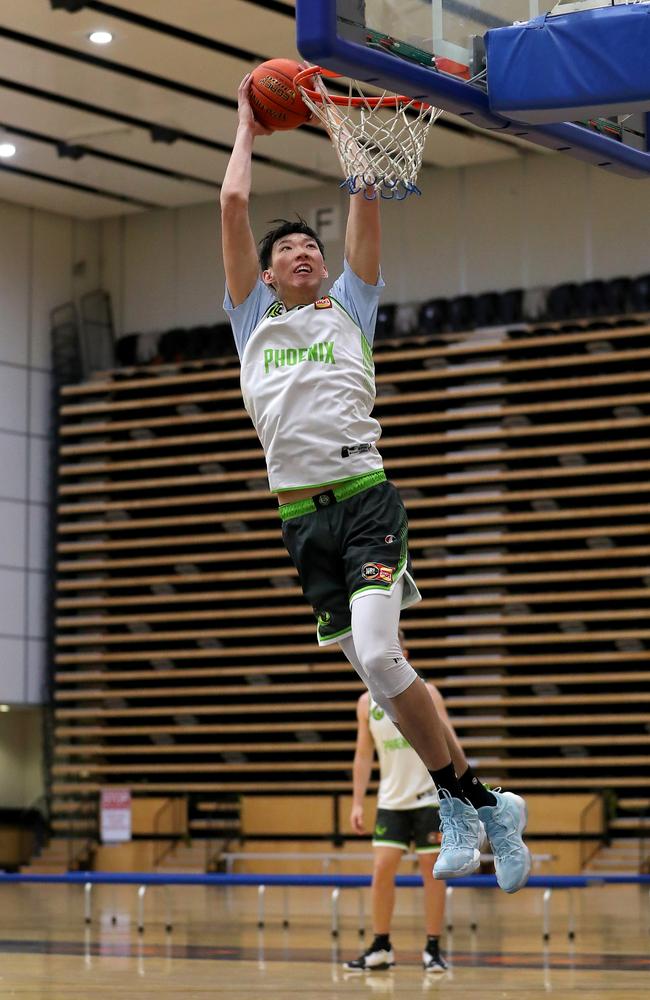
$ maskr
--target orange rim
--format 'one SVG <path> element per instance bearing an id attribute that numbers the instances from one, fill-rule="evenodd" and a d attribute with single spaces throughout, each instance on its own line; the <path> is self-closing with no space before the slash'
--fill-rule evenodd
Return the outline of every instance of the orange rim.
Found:
<path id="1" fill-rule="evenodd" d="M 402 105 L 408 105 L 418 110 L 422 108 L 426 109 L 430 107 L 427 103 L 419 101 L 404 95 L 385 96 L 350 97 L 328 93 L 328 101 L 337 106 L 368 107 L 375 108 L 379 107 L 396 108 Z M 309 88 L 306 84 L 317 75 L 328 78 L 342 78 L 342 74 L 317 66 L 312 66 L 299 72 L 294 79 L 295 86 L 301 89 L 315 102 L 324 103 L 323 95 L 318 91 Z"/>

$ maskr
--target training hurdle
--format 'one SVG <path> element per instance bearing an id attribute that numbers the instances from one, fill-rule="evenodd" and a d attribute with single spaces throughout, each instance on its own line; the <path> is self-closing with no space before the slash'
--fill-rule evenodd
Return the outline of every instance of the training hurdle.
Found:
<path id="1" fill-rule="evenodd" d="M 320 887 L 331 888 L 331 935 L 337 937 L 340 929 L 339 900 L 341 889 L 357 889 L 359 893 L 359 934 L 365 933 L 365 917 L 361 890 L 371 885 L 371 875 L 308 875 L 227 873 L 221 874 L 176 874 L 87 872 L 72 872 L 59 874 L 16 874 L 0 873 L 0 885 L 6 883 L 79 884 L 84 888 L 84 918 L 87 925 L 92 922 L 92 889 L 94 885 L 137 885 L 137 930 L 144 933 L 144 903 L 148 887 L 163 887 L 165 891 L 165 930 L 172 931 L 172 903 L 171 890 L 175 885 L 213 887 L 243 886 L 258 887 L 258 927 L 264 927 L 264 903 L 267 887 L 282 887 L 284 891 L 284 926 L 288 926 L 288 899 L 286 891 L 289 887 Z M 542 936 L 545 941 L 550 940 L 550 912 L 553 889 L 573 890 L 609 884 L 627 884 L 650 885 L 650 875 L 603 875 L 583 875 L 531 876 L 524 889 L 543 889 L 543 915 Z M 447 886 L 447 904 L 451 905 L 452 893 L 459 888 L 497 888 L 495 875 L 477 875 L 454 880 L 453 887 Z M 420 888 L 424 883 L 419 875 L 398 875 L 395 880 L 397 888 Z M 572 896 L 570 896 L 568 937 L 572 939 L 575 935 L 575 925 Z"/>

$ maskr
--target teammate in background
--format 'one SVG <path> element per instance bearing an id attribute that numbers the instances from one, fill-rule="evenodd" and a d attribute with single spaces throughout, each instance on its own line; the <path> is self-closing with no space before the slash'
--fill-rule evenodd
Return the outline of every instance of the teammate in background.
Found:
<path id="1" fill-rule="evenodd" d="M 338 643 L 370 692 L 373 701 L 389 715 L 426 766 L 439 792 L 442 841 L 434 875 L 443 879 L 472 873 L 479 865 L 480 814 L 495 853 L 498 884 L 513 893 L 527 881 L 531 857 L 520 836 L 526 824 L 525 802 L 517 795 L 487 791 L 468 768 L 458 777 L 444 725 L 425 686 L 401 652 L 398 636 L 400 611 L 421 599 L 411 573 L 406 512 L 398 491 L 386 478 L 377 445 L 382 430 L 371 414 L 376 399 L 372 347 L 378 302 L 383 284 L 380 273 L 380 201 L 372 187 L 350 198 L 343 272 L 323 298 L 320 285 L 329 276 L 320 237 L 302 220 L 280 223 L 263 237 L 258 254 L 249 219 L 254 139 L 267 132 L 254 118 L 249 99 L 249 76 L 238 87 L 238 129 L 221 190 L 223 256 L 227 288 L 225 302 L 241 363 L 241 393 L 265 452 L 271 492 L 277 494 L 284 542 L 297 569 L 304 594 L 315 612 L 319 644 Z"/>
<path id="2" fill-rule="evenodd" d="M 353 803 L 350 818 L 352 828 L 358 834 L 365 834 L 363 802 L 370 778 L 375 750 L 379 761 L 380 777 L 375 825 L 373 833 L 374 862 L 371 893 L 373 940 L 368 949 L 358 958 L 343 964 L 347 971 L 373 971 L 391 968 L 395 963 L 390 933 L 395 897 L 395 877 L 403 855 L 413 843 L 423 881 L 426 941 L 422 956 L 424 970 L 436 973 L 446 972 L 447 965 L 438 947 L 444 919 L 445 883 L 432 877 L 433 865 L 439 849 L 439 805 L 435 787 L 426 768 L 380 706 L 375 704 L 367 692 L 360 696 L 357 705 L 357 737 L 353 768 Z M 442 697 L 436 687 L 427 682 L 426 687 L 440 717 L 453 733 Z M 401 629 L 399 635 L 404 657 L 409 657 Z"/>

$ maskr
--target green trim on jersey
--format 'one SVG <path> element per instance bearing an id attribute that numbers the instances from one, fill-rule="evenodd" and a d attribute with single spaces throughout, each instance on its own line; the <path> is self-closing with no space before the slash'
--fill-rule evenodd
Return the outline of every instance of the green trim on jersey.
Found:
<path id="1" fill-rule="evenodd" d="M 379 469 L 341 481 L 331 489 L 337 501 L 341 501 L 353 496 L 382 482 L 386 481 L 386 475 L 384 469 Z M 306 498 L 294 502 L 280 505 L 278 509 L 279 516 L 283 522 L 296 517 L 311 513 L 315 513 L 318 508 L 312 498 Z M 313 488 L 326 487 L 330 484 L 317 484 L 303 488 Z"/>
<path id="2" fill-rule="evenodd" d="M 329 298 L 338 305 L 341 309 L 359 329 L 361 337 L 361 349 L 367 388 L 370 392 L 374 392 L 375 387 L 374 372 L 373 349 L 363 329 L 340 301 L 334 297 L 330 295 Z"/>
<path id="3" fill-rule="evenodd" d="M 365 377 L 367 387 L 370 392 L 374 392 L 375 386 L 373 350 L 364 333 L 361 330 L 361 346 Z"/>
<path id="4" fill-rule="evenodd" d="M 358 322 L 348 311 L 345 307 L 338 299 L 331 295 L 328 295 L 327 298 L 336 303 L 339 307 L 348 317 L 360 331 L 363 337 L 366 337 L 361 327 Z"/>

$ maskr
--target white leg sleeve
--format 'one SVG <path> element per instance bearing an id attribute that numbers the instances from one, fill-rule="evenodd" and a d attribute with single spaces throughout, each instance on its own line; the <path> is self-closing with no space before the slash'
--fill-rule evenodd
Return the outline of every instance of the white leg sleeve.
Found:
<path id="1" fill-rule="evenodd" d="M 377 702 L 393 717 L 393 713 L 386 705 L 387 700 L 397 697 L 413 683 L 417 676 L 410 664 L 403 657 L 398 635 L 403 585 L 401 580 L 391 594 L 370 593 L 356 599 L 352 604 L 352 637 L 354 661 L 346 646 L 350 642 L 349 638 L 341 643 L 342 648 Z"/>
<path id="2" fill-rule="evenodd" d="M 339 640 L 339 645 L 348 660 L 352 665 L 358 674 L 363 683 L 369 691 L 372 698 L 375 703 L 381 706 L 394 723 L 395 719 L 390 700 L 381 690 L 377 688 L 376 684 L 372 684 L 368 675 L 361 664 L 355 648 L 354 641 L 352 635 Z"/>

